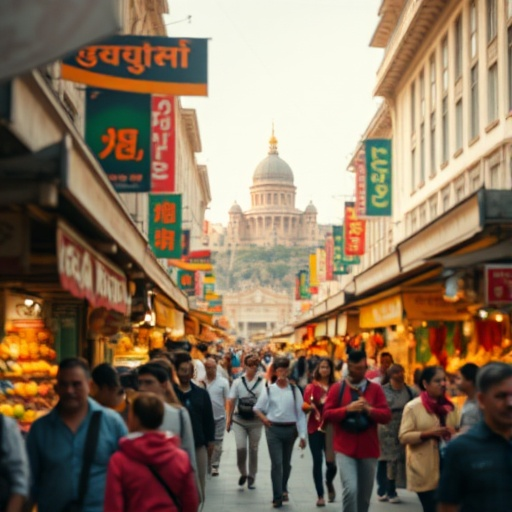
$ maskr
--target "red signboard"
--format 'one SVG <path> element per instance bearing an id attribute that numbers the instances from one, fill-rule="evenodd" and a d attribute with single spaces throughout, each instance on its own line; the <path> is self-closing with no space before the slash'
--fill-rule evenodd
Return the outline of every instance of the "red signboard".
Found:
<path id="1" fill-rule="evenodd" d="M 152 153 L 151 164 L 151 192 L 175 192 L 175 166 L 176 144 L 175 113 L 175 98 L 172 96 L 167 96 L 153 95 L 151 101 L 151 149 Z"/>
<path id="2" fill-rule="evenodd" d="M 512 265 L 500 264 L 494 265 L 485 265 L 485 300 L 486 304 L 495 304 L 512 303 Z"/>
<path id="3" fill-rule="evenodd" d="M 366 220 L 358 218 L 356 211 L 355 204 L 352 202 L 345 202 L 345 216 L 344 220 L 345 226 L 345 238 L 344 253 L 348 256 L 362 256 L 365 252 L 365 240 Z"/>
<path id="4" fill-rule="evenodd" d="M 326 238 L 325 243 L 326 265 L 326 280 L 329 281 L 333 280 L 334 260 L 334 240 L 333 236 L 329 234 Z"/>
<path id="5" fill-rule="evenodd" d="M 366 215 L 366 182 L 367 176 L 365 148 L 363 147 L 358 153 L 355 160 L 356 186 L 356 197 L 355 206 L 358 217 L 362 217 Z"/>
<path id="6" fill-rule="evenodd" d="M 103 307 L 127 315 L 129 310 L 127 290 L 127 281 L 125 275 L 105 260 L 77 236 L 72 233 L 68 228 L 64 229 L 60 224 L 57 233 L 58 269 L 62 287 L 78 298 L 87 300 L 94 309 Z"/>

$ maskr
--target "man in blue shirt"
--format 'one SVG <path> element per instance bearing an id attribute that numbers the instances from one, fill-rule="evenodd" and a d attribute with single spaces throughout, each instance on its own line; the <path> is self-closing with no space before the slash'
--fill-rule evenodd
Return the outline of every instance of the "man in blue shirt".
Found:
<path id="1" fill-rule="evenodd" d="M 38 512 L 61 512 L 69 503 L 78 500 L 79 481 L 83 462 L 84 449 L 88 428 L 94 411 L 101 411 L 101 416 L 97 446 L 90 470 L 87 490 L 82 508 L 82 512 L 103 512 L 103 507 L 107 469 L 110 457 L 117 449 L 119 439 L 127 433 L 127 429 L 119 414 L 101 406 L 89 397 L 89 387 L 90 373 L 86 362 L 78 358 L 69 358 L 62 361 L 59 366 L 56 389 L 59 399 L 57 406 L 47 415 L 37 420 L 31 427 L 27 440 L 27 447 L 32 474 L 32 499 L 38 506 Z"/>

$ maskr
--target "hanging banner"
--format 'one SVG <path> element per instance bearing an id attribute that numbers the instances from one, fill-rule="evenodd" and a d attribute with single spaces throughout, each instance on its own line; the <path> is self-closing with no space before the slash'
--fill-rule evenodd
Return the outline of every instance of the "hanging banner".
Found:
<path id="1" fill-rule="evenodd" d="M 360 263 L 360 259 L 359 256 L 347 256 L 345 253 L 345 247 L 344 226 L 333 226 L 333 241 L 334 245 L 333 266 L 333 273 L 336 275 L 340 275 L 347 274 L 350 265 L 355 265 Z"/>
<path id="2" fill-rule="evenodd" d="M 210 296 L 216 295 L 215 294 L 215 283 L 210 283 L 206 282 L 206 278 L 204 281 L 203 279 L 203 294 L 205 299 L 208 300 L 213 297 Z"/>
<path id="3" fill-rule="evenodd" d="M 297 300 L 297 301 L 301 299 L 300 294 L 300 272 L 295 275 L 295 300 Z"/>
<path id="4" fill-rule="evenodd" d="M 366 214 L 366 191 L 367 187 L 366 183 L 367 177 L 366 160 L 365 147 L 363 143 L 363 147 L 358 152 L 355 159 L 356 190 L 355 191 L 355 206 L 358 217 L 364 217 Z"/>
<path id="5" fill-rule="evenodd" d="M 153 36 L 116 35 L 98 44 L 85 47 L 65 59 L 61 66 L 61 78 L 91 86 L 121 91 L 151 94 L 166 94 L 178 96 L 207 96 L 207 39 L 157 37 Z"/>
<path id="6" fill-rule="evenodd" d="M 149 194 L 149 242 L 152 249 L 157 258 L 181 258 L 182 223 L 182 199 L 181 194 Z"/>
<path id="7" fill-rule="evenodd" d="M 484 270 L 485 296 L 485 303 L 489 305 L 492 304 L 508 304 L 512 303 L 512 265 L 508 264 L 494 264 L 492 265 L 485 265 Z"/>
<path id="8" fill-rule="evenodd" d="M 223 313 L 223 300 L 222 296 L 217 296 L 217 298 L 212 300 L 208 300 L 208 304 L 207 309 L 208 312 L 213 314 L 220 315 Z"/>
<path id="9" fill-rule="evenodd" d="M 309 286 L 311 294 L 318 294 L 318 289 L 319 281 L 318 283 L 317 262 L 317 257 L 316 253 L 310 253 L 309 258 Z"/>
<path id="10" fill-rule="evenodd" d="M 334 237 L 329 233 L 326 237 L 325 244 L 326 266 L 326 280 L 329 281 L 333 280 L 334 262 Z"/>
<path id="11" fill-rule="evenodd" d="M 195 271 L 195 296 L 199 298 L 203 298 L 203 286 L 204 272 L 200 271 Z"/>
<path id="12" fill-rule="evenodd" d="M 392 172 L 391 139 L 369 139 L 365 141 L 366 163 L 366 216 L 392 216 Z"/>
<path id="13" fill-rule="evenodd" d="M 324 248 L 316 248 L 317 268 L 317 274 L 318 282 L 321 283 L 326 281 L 326 253 Z"/>
<path id="14" fill-rule="evenodd" d="M 169 96 L 153 95 L 151 99 L 151 192 L 164 193 L 175 192 L 175 160 L 176 156 L 175 99 L 173 96 Z"/>
<path id="15" fill-rule="evenodd" d="M 183 270 L 178 270 L 177 275 L 178 287 L 188 296 L 194 296 L 195 292 L 195 272 L 191 271 Z"/>
<path id="16" fill-rule="evenodd" d="M 348 256 L 360 256 L 365 253 L 366 225 L 366 221 L 357 217 L 354 202 L 345 202 L 345 210 L 344 227 L 345 231 L 344 248 L 344 254 Z"/>
<path id="17" fill-rule="evenodd" d="M 87 89 L 86 94 L 86 115 L 85 140 L 105 171 L 115 190 L 119 192 L 150 192 L 151 138 L 151 95 L 137 95 L 125 93 L 114 93 L 110 91 Z"/>
<path id="18" fill-rule="evenodd" d="M 214 274 L 206 274 L 203 280 L 204 283 L 207 284 L 214 284 L 216 283 L 216 279 Z"/>
<path id="19" fill-rule="evenodd" d="M 301 300 L 308 299 L 311 297 L 309 285 L 309 272 L 306 270 L 302 270 L 299 272 L 300 288 L 300 296 Z"/>

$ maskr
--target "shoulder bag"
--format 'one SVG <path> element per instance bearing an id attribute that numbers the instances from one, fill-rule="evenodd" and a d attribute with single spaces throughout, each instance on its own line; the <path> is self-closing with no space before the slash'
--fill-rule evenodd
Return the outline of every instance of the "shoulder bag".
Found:
<path id="1" fill-rule="evenodd" d="M 148 466 L 148 467 L 152 473 L 164 488 L 169 496 L 172 500 L 178 511 L 181 512 L 182 508 L 178 498 L 177 497 L 170 488 L 162 477 L 158 472 L 153 466 Z"/>
<path id="2" fill-rule="evenodd" d="M 243 419 L 249 420 L 254 419 L 255 415 L 253 408 L 257 401 L 257 397 L 253 390 L 258 386 L 262 379 L 261 377 L 258 377 L 256 382 L 250 390 L 248 386 L 244 376 L 242 376 L 241 380 L 244 386 L 251 396 L 247 397 L 242 397 L 238 399 L 238 415 Z"/>
<path id="3" fill-rule="evenodd" d="M 341 428 L 347 432 L 356 433 L 360 433 L 365 431 L 371 426 L 372 422 L 371 420 L 365 412 L 347 412 L 345 418 L 340 423 Z M 339 394 L 339 401 L 341 407 L 343 399 L 346 383 L 344 379 Z M 351 402 L 356 401 L 359 397 L 358 393 L 351 388 Z M 372 384 L 368 380 L 368 387 Z"/>
<path id="4" fill-rule="evenodd" d="M 83 463 L 80 476 L 78 492 L 78 498 L 65 506 L 61 512 L 80 512 L 83 510 L 83 506 L 88 487 L 91 466 L 96 452 L 102 414 L 102 411 L 95 411 L 92 415 L 88 429 L 84 448 Z"/>

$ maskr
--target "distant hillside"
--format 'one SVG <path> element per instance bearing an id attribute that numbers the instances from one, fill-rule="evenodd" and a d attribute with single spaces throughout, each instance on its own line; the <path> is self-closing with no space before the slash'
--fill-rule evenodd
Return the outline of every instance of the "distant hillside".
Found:
<path id="1" fill-rule="evenodd" d="M 230 250 L 223 252 L 213 253 L 212 257 L 214 265 L 216 278 L 216 289 L 220 291 L 238 290 L 254 285 L 259 285 L 293 293 L 295 286 L 295 275 L 299 270 L 309 268 L 309 255 L 312 249 L 301 247 L 282 247 L 278 246 L 271 248 L 254 247 L 241 249 L 236 249 L 235 254 Z"/>

